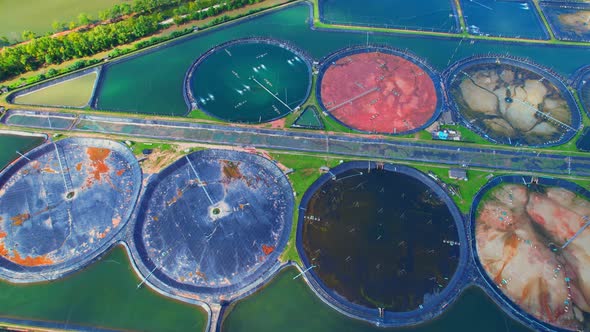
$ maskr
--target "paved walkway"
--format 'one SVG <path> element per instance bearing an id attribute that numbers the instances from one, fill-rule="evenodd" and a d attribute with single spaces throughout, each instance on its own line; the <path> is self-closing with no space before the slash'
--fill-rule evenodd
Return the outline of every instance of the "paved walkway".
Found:
<path id="1" fill-rule="evenodd" d="M 64 114 L 19 110 L 9 110 L 0 122 L 9 126 L 47 129 L 69 129 L 76 132 L 95 132 L 140 137 L 225 145 L 252 146 L 260 148 L 308 152 L 393 161 L 399 160 L 447 164 L 454 166 L 464 166 L 488 168 L 494 170 L 506 170 L 520 172 L 538 172 L 561 175 L 590 176 L 590 157 L 570 156 L 554 153 L 548 150 L 536 152 L 513 149 L 507 150 L 448 143 L 435 144 L 398 141 L 372 138 L 367 136 L 333 135 L 318 133 L 239 127 L 224 125 L 201 124 L 179 121 L 164 121 L 97 115 L 89 115 L 71 116 L 71 124 L 63 121 L 62 128 L 54 126 L 50 127 L 52 122 L 47 118 L 63 118 Z"/>

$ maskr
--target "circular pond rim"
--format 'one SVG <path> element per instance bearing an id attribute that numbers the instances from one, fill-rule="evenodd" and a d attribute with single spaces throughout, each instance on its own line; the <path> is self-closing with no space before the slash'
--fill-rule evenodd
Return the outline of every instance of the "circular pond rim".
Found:
<path id="1" fill-rule="evenodd" d="M 296 109 L 305 103 L 309 98 L 312 85 L 312 69 L 311 58 L 306 52 L 287 41 L 272 38 L 256 37 L 235 39 L 218 45 L 210 49 L 197 58 L 191 65 L 185 74 L 183 82 L 183 96 L 188 109 L 185 117 L 193 110 L 198 109 L 210 116 L 221 121 L 231 123 L 254 124 L 268 123 L 283 118 L 293 112 L 288 112 L 262 122 L 234 121 L 221 117 L 214 113 L 208 111 L 194 96 L 191 87 L 191 83 L 193 75 L 197 71 L 200 64 L 210 56 L 231 46 L 239 44 L 244 44 L 263 43 L 283 48 L 291 52 L 303 60 L 308 70 L 308 79 L 306 93 L 301 103 L 291 109 Z"/>
<path id="2" fill-rule="evenodd" d="M 504 55 L 499 55 L 487 54 L 485 55 L 476 55 L 459 60 L 447 68 L 443 74 L 443 78 L 446 89 L 448 107 L 457 117 L 461 124 L 481 137 L 492 143 L 514 146 L 539 147 L 550 147 L 562 145 L 568 142 L 575 137 L 581 126 L 582 122 L 582 114 L 574 97 L 568 88 L 567 80 L 557 73 L 550 69 L 535 63 L 527 58 L 521 58 Z M 572 117 L 572 123 L 571 127 L 577 129 L 574 131 L 568 130 L 562 135 L 560 139 L 550 143 L 544 144 L 522 144 L 505 140 L 498 140 L 488 136 L 482 128 L 471 125 L 468 119 L 464 117 L 457 104 L 454 100 L 450 91 L 453 79 L 457 76 L 457 73 L 467 67 L 479 64 L 506 64 L 530 71 L 543 77 L 548 80 L 558 88 L 569 107 Z"/>
<path id="3" fill-rule="evenodd" d="M 584 105 L 582 89 L 586 84 L 590 84 L 590 65 L 586 65 L 578 69 L 572 76 L 572 85 L 576 91 L 580 100 L 580 103 L 585 112 L 588 117 L 590 117 L 590 105 Z M 587 80 L 583 80 L 586 76 Z"/>
<path id="4" fill-rule="evenodd" d="M 470 284 L 467 275 L 470 266 L 467 234 L 465 230 L 463 217 L 455 203 L 442 187 L 427 175 L 416 169 L 405 165 L 389 164 L 383 164 L 370 161 L 353 161 L 344 163 L 333 168 L 328 173 L 324 174 L 310 186 L 304 195 L 300 203 L 296 238 L 296 246 L 303 265 L 303 269 L 309 275 L 308 280 L 313 290 L 324 302 L 348 316 L 374 324 L 381 327 L 401 327 L 419 324 L 431 320 L 444 312 L 448 304 L 454 301 L 459 293 Z M 437 295 L 435 299 L 420 308 L 405 312 L 396 312 L 384 311 L 383 317 L 379 317 L 379 310 L 370 308 L 353 303 L 325 285 L 321 279 L 315 272 L 304 251 L 302 237 L 305 213 L 309 201 L 321 186 L 330 181 L 336 176 L 346 171 L 354 169 L 368 169 L 382 169 L 412 177 L 422 182 L 437 194 L 447 207 L 455 222 L 460 243 L 460 253 L 459 262 L 447 286 Z"/>
<path id="5" fill-rule="evenodd" d="M 374 134 L 395 136 L 412 134 L 420 131 L 430 126 L 439 117 L 446 105 L 443 85 L 441 75 L 424 60 L 408 51 L 395 48 L 386 45 L 372 44 L 367 45 L 360 45 L 344 48 L 336 51 L 324 57 L 320 63 L 317 77 L 315 90 L 319 106 L 322 112 L 329 115 L 330 117 L 341 125 L 356 132 L 370 134 Z M 437 100 L 436 108 L 431 116 L 425 123 L 418 127 L 408 130 L 395 133 L 375 132 L 366 131 L 352 127 L 334 116 L 325 106 L 322 99 L 321 88 L 324 76 L 326 72 L 335 61 L 348 56 L 365 53 L 373 53 L 375 52 L 382 53 L 399 57 L 414 64 L 424 71 L 429 76 L 433 83 L 436 94 Z"/>
<path id="6" fill-rule="evenodd" d="M 535 317 L 520 307 L 500 290 L 489 276 L 480 260 L 477 249 L 477 243 L 475 235 L 476 227 L 476 213 L 480 202 L 484 195 L 490 190 L 503 183 L 516 184 L 531 183 L 534 177 L 540 185 L 557 186 L 567 189 L 590 199 L 590 191 L 572 182 L 557 178 L 539 177 L 527 175 L 504 175 L 495 177 L 482 186 L 475 195 L 473 201 L 470 211 L 469 230 L 472 240 L 470 244 L 470 249 L 473 254 L 476 270 L 479 275 L 478 279 L 480 284 L 489 296 L 515 319 L 520 321 L 526 326 L 545 331 L 571 332 L 571 330 L 561 328 L 550 324 Z"/>
<path id="7" fill-rule="evenodd" d="M 291 185 L 287 177 L 277 165 L 270 160 L 256 154 L 239 151 L 215 149 L 207 149 L 194 152 L 181 157 L 165 168 L 152 176 L 146 186 L 137 209 L 136 215 L 130 228 L 132 232 L 129 237 L 131 238 L 130 245 L 133 260 L 139 271 L 141 265 L 145 274 L 153 275 L 158 282 L 150 281 L 155 287 L 164 291 L 171 290 L 173 294 L 178 294 L 182 297 L 192 298 L 182 293 L 188 292 L 193 294 L 209 296 L 220 298 L 224 301 L 230 301 L 244 291 L 253 287 L 258 287 L 268 282 L 273 275 L 273 267 L 279 264 L 279 258 L 285 250 L 289 240 L 292 227 L 295 202 Z M 220 151 L 236 156 L 233 161 L 242 159 L 251 162 L 257 160 L 258 166 L 266 168 L 283 179 L 291 191 L 286 197 L 288 201 L 286 209 L 288 212 L 284 221 L 284 229 L 278 239 L 274 251 L 268 255 L 264 262 L 254 272 L 244 272 L 247 276 L 236 283 L 220 286 L 197 286 L 178 282 L 159 270 L 147 253 L 147 249 L 143 240 L 143 230 L 145 222 L 147 209 L 152 196 L 160 181 L 165 180 L 180 168 L 187 164 L 187 159 L 219 157 L 215 153 Z"/>
<path id="8" fill-rule="evenodd" d="M 126 146 L 118 142 L 104 139 L 83 137 L 72 137 L 53 142 L 49 141 L 31 150 L 11 163 L 0 172 L 0 188 L 2 188 L 11 177 L 16 174 L 25 166 L 37 158 L 46 154 L 49 150 L 53 150 L 56 146 L 73 145 L 88 147 L 106 148 L 121 155 L 127 162 L 135 179 L 131 194 L 131 204 L 127 206 L 121 216 L 120 226 L 116 231 L 108 233 L 108 240 L 87 253 L 54 265 L 36 266 L 23 266 L 0 256 L 0 278 L 17 283 L 29 283 L 60 279 L 69 274 L 81 270 L 108 251 L 111 247 L 118 243 L 125 234 L 138 200 L 142 185 L 142 170 L 136 158 Z M 75 195 L 72 199 L 76 199 Z"/>

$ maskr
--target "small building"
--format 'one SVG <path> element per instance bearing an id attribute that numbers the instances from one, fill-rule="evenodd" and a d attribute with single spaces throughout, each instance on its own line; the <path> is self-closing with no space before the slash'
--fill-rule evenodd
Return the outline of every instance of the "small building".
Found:
<path id="1" fill-rule="evenodd" d="M 458 131 L 445 129 L 443 130 L 436 130 L 431 133 L 432 135 L 432 139 L 435 140 L 457 141 L 461 141 L 461 135 Z"/>
<path id="2" fill-rule="evenodd" d="M 449 171 L 448 176 L 449 174 L 449 178 L 459 180 L 468 181 L 467 172 L 465 169 L 457 168 L 451 168 Z"/>
<path id="3" fill-rule="evenodd" d="M 9 88 L 5 86 L 1 86 L 0 89 L 0 94 L 6 93 L 10 90 L 7 89 Z"/>
<path id="4" fill-rule="evenodd" d="M 151 149 L 143 149 L 142 151 L 143 155 L 149 155 L 154 151 Z"/>
<path id="5" fill-rule="evenodd" d="M 319 170 L 320 170 L 320 173 L 328 173 L 330 170 L 330 168 L 326 166 L 321 166 Z"/>

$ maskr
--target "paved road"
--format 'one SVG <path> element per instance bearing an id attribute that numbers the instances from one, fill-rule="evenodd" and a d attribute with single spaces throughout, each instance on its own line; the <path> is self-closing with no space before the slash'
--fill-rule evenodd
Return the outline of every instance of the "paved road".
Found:
<path id="1" fill-rule="evenodd" d="M 282 150 L 335 154 L 337 155 L 394 161 L 398 160 L 437 163 L 460 166 L 465 165 L 476 167 L 523 172 L 540 172 L 561 175 L 590 176 L 590 157 L 567 156 L 546 151 L 533 153 L 515 150 L 497 150 L 485 147 L 460 146 L 450 143 L 437 144 L 393 141 L 366 137 L 357 137 L 341 135 L 238 127 L 223 125 L 198 124 L 179 121 L 163 121 L 96 115 L 82 115 L 78 116 L 19 110 L 10 110 L 0 121 L 8 126 L 68 130 L 79 132 L 96 132 L 110 134 L 119 134 L 128 136 L 207 143 L 222 145 L 239 145 Z"/>

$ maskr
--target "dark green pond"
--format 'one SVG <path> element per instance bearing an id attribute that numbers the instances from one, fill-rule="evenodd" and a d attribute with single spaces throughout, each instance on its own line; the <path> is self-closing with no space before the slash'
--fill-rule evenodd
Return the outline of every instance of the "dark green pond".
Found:
<path id="1" fill-rule="evenodd" d="M 319 0 L 319 5 L 322 22 L 334 24 L 410 29 L 423 30 L 430 30 L 446 32 L 454 32 L 459 31 L 451 0 L 424 0 L 418 1 L 396 0 L 367 0 L 363 1 L 353 0 Z"/>
<path id="2" fill-rule="evenodd" d="M 373 309 L 384 308 L 389 311 L 402 312 L 414 310 L 427 301 L 429 296 L 434 296 L 448 284 L 459 262 L 459 254 L 458 235 L 454 220 L 447 206 L 426 184 L 411 176 L 396 172 L 383 170 L 352 169 L 338 175 L 338 179 L 328 181 L 318 188 L 308 203 L 303 227 L 302 242 L 306 257 L 315 266 L 314 271 L 328 288 L 351 302 Z"/>
<path id="3" fill-rule="evenodd" d="M 309 26 L 310 7 L 306 4 L 297 4 L 287 8 L 210 33 L 201 35 L 170 47 L 166 47 L 126 61 L 115 63 L 103 72 L 104 83 L 98 94 L 100 108 L 133 112 L 184 115 L 187 109 L 182 92 L 184 75 L 193 61 L 204 52 L 221 43 L 234 39 L 255 36 L 270 37 L 288 41 L 297 47 L 306 51 L 317 60 L 335 50 L 352 45 L 363 44 L 367 42 L 367 35 L 363 33 L 340 32 L 311 30 Z M 508 53 L 515 56 L 528 56 L 541 64 L 551 67 L 560 73 L 567 75 L 588 62 L 590 49 L 581 47 L 564 47 L 479 41 L 472 43 L 456 38 L 426 38 L 417 36 L 387 35 L 375 35 L 369 34 L 368 41 L 403 49 L 407 48 L 426 60 L 438 70 L 443 70 L 452 62 L 474 54 L 497 53 Z"/>
<path id="4" fill-rule="evenodd" d="M 323 129 L 324 125 L 318 114 L 318 112 L 315 106 L 307 106 L 299 116 L 293 125 L 293 127 L 296 127 L 312 129 Z"/>
<path id="5" fill-rule="evenodd" d="M 5 134 L 0 134 L 0 169 L 4 168 L 7 165 L 12 161 L 19 157 L 18 151 L 23 154 L 28 151 L 42 143 L 45 139 L 41 137 L 29 136 L 25 136 Z"/>
<path id="6" fill-rule="evenodd" d="M 242 122 L 253 123 L 266 122 L 286 115 L 294 108 L 300 105 L 306 98 L 310 83 L 310 71 L 306 62 L 293 52 L 281 46 L 264 42 L 244 41 L 221 48 L 206 57 L 196 68 L 191 81 L 191 89 L 199 108 L 216 117 L 231 122 Z"/>
<path id="7" fill-rule="evenodd" d="M 32 321 L 48 321 L 57 322 L 61 328 L 72 329 L 71 324 L 139 331 L 203 331 L 207 321 L 207 315 L 199 308 L 164 298 L 145 287 L 137 289 L 140 280 L 132 270 L 125 251 L 120 247 L 115 249 L 94 265 L 65 279 L 35 285 L 15 285 L 0 281 L 0 322 L 3 317 L 15 318 Z"/>
<path id="8" fill-rule="evenodd" d="M 543 28 L 543 24 L 538 14 L 532 1 L 523 1 L 501 0 L 489 1 L 481 0 L 477 1 L 473 0 L 461 0 L 461 5 L 465 19 L 467 25 L 470 33 L 475 34 L 509 37 L 540 39 L 548 39 L 548 35 Z"/>
<path id="9" fill-rule="evenodd" d="M 481 289 L 474 287 L 468 288 L 463 292 L 454 304 L 450 305 L 445 313 L 436 319 L 414 327 L 385 329 L 375 327 L 356 320 L 350 319 L 333 310 L 322 302 L 309 288 L 301 278 L 292 280 L 299 272 L 293 268 L 287 268 L 267 286 L 260 291 L 237 303 L 225 316 L 222 328 L 222 332 L 273 332 L 277 331 L 288 332 L 328 331 L 351 332 L 372 332 L 395 331 L 434 332 L 443 331 L 470 332 L 474 331 L 483 332 L 497 332 L 501 331 L 524 332 L 529 330 L 522 325 L 510 318 L 493 303 Z"/>

